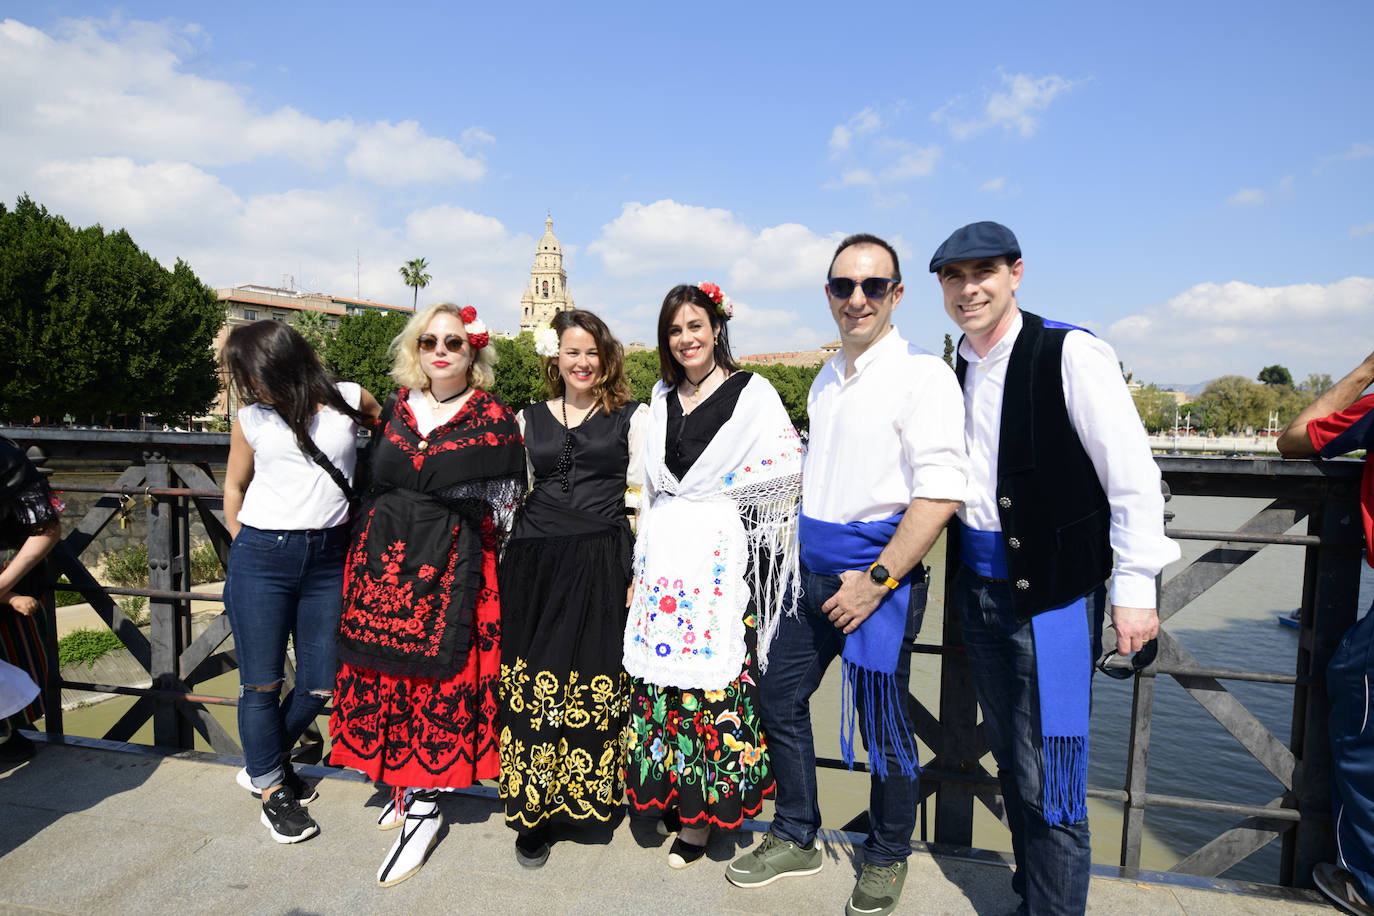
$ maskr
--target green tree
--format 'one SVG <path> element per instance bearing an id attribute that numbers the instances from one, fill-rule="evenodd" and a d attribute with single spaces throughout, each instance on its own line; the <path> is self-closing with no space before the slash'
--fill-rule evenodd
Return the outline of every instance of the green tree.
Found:
<path id="1" fill-rule="evenodd" d="M 1248 428 L 1263 429 L 1269 418 L 1269 412 L 1278 406 L 1279 398 L 1275 390 L 1238 375 L 1227 375 L 1211 381 L 1192 405 L 1196 427 L 1222 433 L 1242 432 Z"/>
<path id="2" fill-rule="evenodd" d="M 1298 390 L 1309 398 L 1309 403 L 1322 395 L 1333 386 L 1333 381 L 1330 375 L 1325 373 L 1319 374 L 1308 374 L 1306 380 L 1298 386 Z"/>
<path id="3" fill-rule="evenodd" d="M 338 329 L 325 345 L 324 360 L 327 367 L 341 379 L 357 382 L 381 401 L 398 387 L 389 374 L 393 362 L 387 350 L 391 342 L 403 329 L 409 317 L 405 312 L 369 311 L 358 315 L 344 316 L 340 319 Z"/>
<path id="4" fill-rule="evenodd" d="M 650 400 L 654 386 L 660 379 L 660 363 L 657 349 L 636 351 L 627 355 L 625 361 L 625 374 L 635 400 L 648 404 Z"/>
<path id="5" fill-rule="evenodd" d="M 955 368 L 956 363 L 955 356 L 955 346 L 952 337 L 949 333 L 944 333 L 944 343 L 943 356 L 944 360 L 951 368 Z"/>
<path id="6" fill-rule="evenodd" d="M 535 352 L 533 334 L 526 330 L 514 338 L 493 338 L 492 343 L 496 348 L 498 360 L 495 370 L 495 384 L 492 392 L 514 411 L 518 411 L 547 398 L 542 376 L 543 359 Z"/>
<path id="7" fill-rule="evenodd" d="M 426 272 L 428 265 L 426 259 L 422 257 L 409 260 L 399 270 L 405 284 L 413 288 L 413 310 L 418 306 L 418 290 L 429 285 L 432 278 L 430 274 Z"/>
<path id="8" fill-rule="evenodd" d="M 1275 364 L 1264 368 L 1257 374 L 1257 380 L 1265 385 L 1293 387 L 1293 380 L 1288 369 L 1280 365 Z"/>
<path id="9" fill-rule="evenodd" d="M 337 318 L 318 311 L 308 310 L 299 310 L 292 315 L 291 324 L 322 358 L 328 343 L 337 331 Z"/>
<path id="10" fill-rule="evenodd" d="M 1177 403 L 1172 393 L 1158 389 L 1152 384 L 1132 391 L 1131 394 L 1142 423 L 1149 433 L 1156 433 L 1165 430 L 1171 430 L 1175 426 Z"/>
<path id="11" fill-rule="evenodd" d="M 225 317 L 214 293 L 180 259 L 170 271 L 138 247 L 124 229 L 106 233 L 99 225 L 77 229 L 24 195 L 12 211 L 0 203 L 0 417 L 26 422 L 33 416 L 87 415 L 108 423 L 113 416 L 150 414 L 163 422 L 180 422 L 205 410 L 220 387 L 211 344 Z"/>

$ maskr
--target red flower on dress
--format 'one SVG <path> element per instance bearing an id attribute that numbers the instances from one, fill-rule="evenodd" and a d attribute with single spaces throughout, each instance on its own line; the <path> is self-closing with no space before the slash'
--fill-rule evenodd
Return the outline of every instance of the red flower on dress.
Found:
<path id="1" fill-rule="evenodd" d="M 421 578 L 427 581 L 431 580 L 437 571 L 436 568 L 428 564 L 423 564 L 418 571 Z"/>
<path id="2" fill-rule="evenodd" d="M 477 318 L 477 312 L 475 307 L 469 306 L 461 307 L 459 314 L 461 321 L 465 324 L 470 324 Z"/>

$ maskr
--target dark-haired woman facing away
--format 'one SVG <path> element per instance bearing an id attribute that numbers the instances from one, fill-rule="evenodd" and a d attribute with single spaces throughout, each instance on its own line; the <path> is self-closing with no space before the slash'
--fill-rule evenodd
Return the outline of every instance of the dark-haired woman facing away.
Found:
<path id="1" fill-rule="evenodd" d="M 517 830 L 516 859 L 524 867 L 542 866 L 549 853 L 549 824 L 608 823 L 622 804 L 623 731 L 629 684 L 620 660 L 634 543 L 626 514 L 626 489 L 639 490 L 642 473 L 642 444 L 648 409 L 633 400 L 623 374 L 623 349 L 599 317 L 582 309 L 560 313 L 536 338 L 550 400 L 532 405 L 519 415 L 534 484 L 516 521 L 501 567 L 502 667 L 501 794 L 508 824 Z"/>
<path id="2" fill-rule="evenodd" d="M 224 490 L 225 520 L 233 539 L 223 594 L 235 641 L 241 684 L 237 721 L 253 793 L 262 797 L 262 821 L 276 842 L 295 843 L 312 837 L 319 829 L 302 805 L 316 798 L 314 790 L 292 771 L 288 752 L 333 694 L 345 558 L 349 543 L 349 498 L 313 453 L 319 453 L 351 482 L 358 429 L 380 413 L 377 401 L 356 383 L 333 381 L 302 336 L 285 323 L 266 320 L 234 328 L 224 344 L 220 359 L 245 403 L 233 427 Z M 288 638 L 295 649 L 295 688 L 281 698 Z"/>

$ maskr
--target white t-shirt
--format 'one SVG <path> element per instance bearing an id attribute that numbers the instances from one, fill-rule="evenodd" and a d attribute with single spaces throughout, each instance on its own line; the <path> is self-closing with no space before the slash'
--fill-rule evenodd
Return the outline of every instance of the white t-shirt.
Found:
<path id="1" fill-rule="evenodd" d="M 240 523 L 267 530 L 298 530 L 321 529 L 341 525 L 348 520 L 348 500 L 333 479 L 305 453 L 301 451 L 289 426 L 273 408 L 258 403 L 241 408 L 237 417 L 247 441 L 254 451 L 254 475 L 248 486 L 238 518 Z M 358 425 L 349 417 L 326 405 L 315 414 L 308 433 L 322 453 L 352 482 L 355 468 Z M 338 388 L 345 401 L 354 408 L 360 407 L 361 387 L 353 382 L 339 382 Z"/>

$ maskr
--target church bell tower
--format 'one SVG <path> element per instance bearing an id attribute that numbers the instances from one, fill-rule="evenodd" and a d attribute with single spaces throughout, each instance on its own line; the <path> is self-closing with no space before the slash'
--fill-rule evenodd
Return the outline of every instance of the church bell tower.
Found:
<path id="1" fill-rule="evenodd" d="M 537 246 L 530 280 L 521 300 L 521 332 L 550 324 L 556 313 L 572 310 L 575 306 L 567 286 L 566 273 L 563 267 L 563 256 L 561 245 L 552 232 L 552 220 L 551 215 L 545 221 L 546 229 Z"/>

